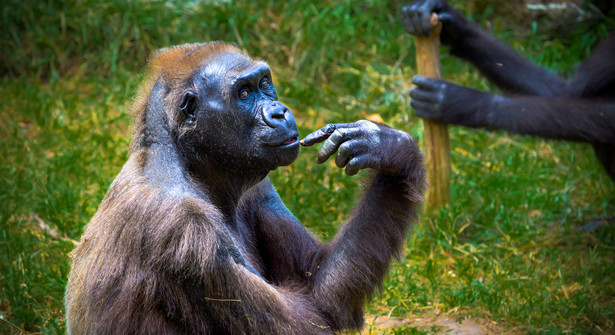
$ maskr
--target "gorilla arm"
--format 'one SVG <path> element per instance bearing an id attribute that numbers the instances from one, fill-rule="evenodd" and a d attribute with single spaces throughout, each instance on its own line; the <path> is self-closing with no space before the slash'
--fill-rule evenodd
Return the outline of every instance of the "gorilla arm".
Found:
<path id="1" fill-rule="evenodd" d="M 363 323 L 363 304 L 381 283 L 392 256 L 398 255 L 410 223 L 416 221 L 418 206 L 423 199 L 424 173 L 421 155 L 416 144 L 407 133 L 367 121 L 360 121 L 354 123 L 329 125 L 307 136 L 302 143 L 307 146 L 325 140 L 318 154 L 318 162 L 322 163 L 337 151 L 336 163 L 337 167 L 346 167 L 347 174 L 356 174 L 360 169 L 371 168 L 375 173 L 361 200 L 354 209 L 349 219 L 334 238 L 316 256 L 310 270 L 314 301 L 326 315 L 331 327 L 335 330 L 346 328 L 358 329 Z"/>
<path id="2" fill-rule="evenodd" d="M 267 281 L 280 286 L 308 286 L 309 270 L 315 254 L 323 248 L 323 244 L 315 238 L 305 228 L 292 214 L 286 207 L 269 180 L 266 178 L 246 192 L 242 197 L 237 210 L 242 221 L 251 226 L 249 230 L 254 232 L 255 247 L 259 254 L 263 268 L 263 275 Z"/>
<path id="3" fill-rule="evenodd" d="M 268 334 L 332 334 L 333 332 L 321 314 L 315 307 L 309 296 L 301 289 L 297 287 L 287 287 L 270 284 L 235 258 L 222 253 L 217 260 L 220 272 L 213 268 L 214 274 L 206 280 L 205 289 L 205 300 L 207 313 L 215 327 L 212 334 L 219 330 L 230 329 L 234 332 L 241 333 Z M 223 292 L 222 290 L 232 288 L 231 291 Z"/>
<path id="4" fill-rule="evenodd" d="M 523 97 L 504 97 L 460 86 L 444 81 L 419 76 L 415 76 L 412 83 L 417 86 L 410 91 L 412 106 L 419 117 L 431 119 L 443 123 L 502 130 L 522 134 L 539 136 L 547 138 L 594 143 L 615 144 L 615 102 L 603 99 L 561 98 L 531 96 Z"/>
<path id="5" fill-rule="evenodd" d="M 466 19 L 463 14 L 451 6 L 445 0 L 418 0 L 403 8 L 402 13 L 402 22 L 407 32 L 413 35 L 427 35 L 432 32 L 428 21 L 432 13 L 436 13 L 443 26 L 441 36 L 442 43 L 449 46 L 452 54 L 471 63 L 492 82 L 507 93 L 530 95 L 551 96 L 562 95 L 566 88 L 566 82 L 548 71 L 532 63 L 501 42 L 481 30 L 477 24 Z"/>
<path id="6" fill-rule="evenodd" d="M 614 114 L 615 64 L 612 60 L 615 53 L 615 31 L 599 45 L 592 55 L 579 66 L 576 76 L 571 81 L 565 81 L 526 60 L 511 49 L 479 29 L 477 25 L 467 20 L 461 13 L 450 6 L 443 0 L 419 0 L 403 8 L 402 21 L 407 31 L 414 35 L 424 35 L 430 32 L 428 20 L 431 13 L 437 13 L 443 24 L 441 38 L 443 43 L 451 47 L 451 53 L 470 62 L 490 80 L 511 96 L 507 98 L 466 88 L 443 81 L 416 76 L 412 80 L 417 87 L 411 90 L 412 104 L 418 116 L 446 123 L 505 130 L 522 134 L 536 135 L 549 138 L 587 142 L 591 143 L 597 156 L 611 177 L 615 181 L 615 151 L 614 132 L 615 118 Z"/>
<path id="7" fill-rule="evenodd" d="M 615 63 L 612 61 L 615 56 L 615 30 L 612 31 L 607 39 L 600 43 L 591 56 L 578 66 L 578 70 L 574 78 L 569 82 L 568 89 L 569 96 L 582 97 L 608 97 L 611 99 L 615 98 Z"/>
<path id="8" fill-rule="evenodd" d="M 153 250 L 172 250 L 169 254 L 152 255 L 152 259 L 158 259 L 157 270 L 168 274 L 169 284 L 159 290 L 161 303 L 165 305 L 166 314 L 173 319 L 178 318 L 180 323 L 204 327 L 186 329 L 191 333 L 209 333 L 213 334 L 230 332 L 244 334 L 333 334 L 322 316 L 301 287 L 271 283 L 255 270 L 247 257 L 240 237 L 225 225 L 221 216 L 216 216 L 210 208 L 203 212 L 191 201 L 185 202 L 184 231 L 173 230 L 164 235 L 173 235 L 164 240 L 158 239 L 151 242 L 170 243 L 178 247 L 168 248 L 154 247 Z M 173 311 L 183 311 L 182 315 L 173 315 Z M 162 232 L 152 232 L 152 235 L 160 236 Z M 188 301 L 187 305 L 173 305 Z M 204 324 L 203 317 L 207 320 Z"/>

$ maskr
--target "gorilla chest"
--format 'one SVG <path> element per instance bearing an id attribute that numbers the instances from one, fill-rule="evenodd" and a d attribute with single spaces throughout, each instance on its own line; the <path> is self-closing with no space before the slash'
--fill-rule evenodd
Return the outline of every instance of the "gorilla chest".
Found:
<path id="1" fill-rule="evenodd" d="M 234 234 L 235 245 L 239 256 L 239 261 L 246 264 L 250 268 L 261 276 L 265 276 L 265 269 L 263 255 L 259 247 L 257 235 L 253 226 L 248 219 L 238 215 L 236 225 L 237 228 Z"/>

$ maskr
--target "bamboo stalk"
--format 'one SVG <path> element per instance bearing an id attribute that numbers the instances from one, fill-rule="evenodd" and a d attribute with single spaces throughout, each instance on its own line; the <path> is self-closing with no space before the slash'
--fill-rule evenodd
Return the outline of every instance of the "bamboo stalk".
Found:
<path id="1" fill-rule="evenodd" d="M 423 118 L 424 130 L 425 158 L 429 184 L 430 185 L 427 195 L 427 211 L 439 210 L 442 206 L 446 206 L 450 201 L 450 175 L 451 171 L 450 158 L 450 149 L 448 128 L 446 124 L 436 122 Z M 433 28 L 431 36 L 415 36 L 416 57 L 418 74 L 424 76 L 439 79 L 441 78 L 440 67 L 440 40 L 439 36 L 441 31 L 442 25 L 438 20 L 437 14 L 433 13 L 430 19 L 430 23 Z"/>

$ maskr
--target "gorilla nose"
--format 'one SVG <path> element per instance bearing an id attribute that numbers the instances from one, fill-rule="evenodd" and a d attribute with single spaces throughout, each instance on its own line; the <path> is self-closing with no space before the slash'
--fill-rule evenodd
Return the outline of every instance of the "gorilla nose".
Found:
<path id="1" fill-rule="evenodd" d="M 291 119 L 293 119 L 293 115 L 287 107 L 278 101 L 274 101 L 273 103 L 267 104 L 263 107 L 263 118 L 266 124 L 273 128 L 280 127 L 286 127 Z"/>

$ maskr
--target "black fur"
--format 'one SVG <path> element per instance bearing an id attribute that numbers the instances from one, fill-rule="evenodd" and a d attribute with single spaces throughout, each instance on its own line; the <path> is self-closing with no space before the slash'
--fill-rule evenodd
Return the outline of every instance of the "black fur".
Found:
<path id="1" fill-rule="evenodd" d="M 452 54 L 471 63 L 508 95 L 502 96 L 466 88 L 444 81 L 415 76 L 412 82 L 417 86 L 409 92 L 412 98 L 411 103 L 418 116 L 446 123 L 491 129 L 500 129 L 516 133 L 555 139 L 586 142 L 592 145 L 597 156 L 611 178 L 615 181 L 615 31 L 597 48 L 593 54 L 579 66 L 576 74 L 569 80 L 564 80 L 526 60 L 511 49 L 479 29 L 476 24 L 465 19 L 463 15 L 443 0 L 419 0 L 403 8 L 402 20 L 407 31 L 414 35 L 424 35 L 431 32 L 428 20 L 431 13 L 436 12 L 443 25 L 441 37 L 442 43 L 449 46 Z"/>

